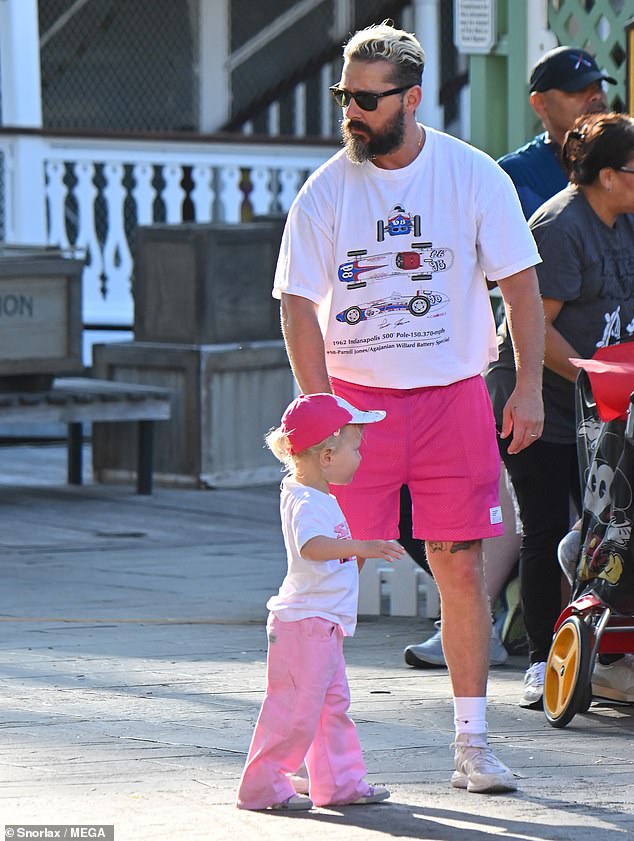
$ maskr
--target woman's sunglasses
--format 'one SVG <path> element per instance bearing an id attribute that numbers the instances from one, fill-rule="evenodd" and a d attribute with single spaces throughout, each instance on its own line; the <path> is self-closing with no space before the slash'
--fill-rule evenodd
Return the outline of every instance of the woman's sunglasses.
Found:
<path id="1" fill-rule="evenodd" d="M 377 109 L 379 99 L 385 97 L 401 93 L 409 89 L 413 85 L 408 85 L 388 90 L 388 91 L 377 93 L 364 91 L 352 92 L 334 85 L 329 89 L 338 105 L 343 108 L 347 107 L 353 98 L 358 106 L 365 111 L 373 111 Z"/>

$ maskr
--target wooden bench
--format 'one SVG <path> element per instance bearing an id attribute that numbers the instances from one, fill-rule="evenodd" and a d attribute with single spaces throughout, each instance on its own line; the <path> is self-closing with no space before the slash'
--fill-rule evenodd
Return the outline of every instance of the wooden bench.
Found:
<path id="1" fill-rule="evenodd" d="M 68 483 L 78 485 L 82 484 L 82 424 L 89 422 L 109 422 L 136 421 L 138 426 L 137 473 L 137 494 L 152 494 L 154 434 L 154 421 L 170 419 L 170 390 L 161 388 L 86 378 L 56 378 L 50 389 L 42 391 L 0 392 L 0 423 L 66 423 L 68 428 L 67 449 Z"/>

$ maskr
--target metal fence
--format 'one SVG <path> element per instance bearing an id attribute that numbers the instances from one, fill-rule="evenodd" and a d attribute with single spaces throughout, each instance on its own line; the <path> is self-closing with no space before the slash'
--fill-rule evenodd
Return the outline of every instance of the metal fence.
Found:
<path id="1" fill-rule="evenodd" d="M 199 3 L 188 0 L 68 0 L 39 0 L 43 118 L 45 129 L 105 131 L 198 131 L 200 123 L 199 45 L 200 37 Z M 346 36 L 360 26 L 391 16 L 400 24 L 400 15 L 409 0 L 262 0 L 232 0 L 229 6 L 231 114 L 230 121 L 246 111 L 258 112 L 245 118 L 254 121 L 254 132 L 269 133 L 267 104 L 280 99 L 280 133 L 291 134 L 296 102 L 292 88 L 300 81 L 306 81 L 309 97 L 314 93 L 320 67 L 340 54 Z M 318 106 L 307 110 L 306 134 L 324 135 Z"/>
<path id="2" fill-rule="evenodd" d="M 79 0 L 39 0 L 43 120 L 45 128 L 121 131 L 129 130 L 152 131 L 196 130 L 198 126 L 198 90 L 195 69 L 197 62 L 197 4 L 183 0 Z"/>

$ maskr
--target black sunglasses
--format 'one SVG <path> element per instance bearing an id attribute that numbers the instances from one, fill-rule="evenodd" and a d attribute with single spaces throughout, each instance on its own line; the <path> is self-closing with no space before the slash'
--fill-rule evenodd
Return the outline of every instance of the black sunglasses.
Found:
<path id="1" fill-rule="evenodd" d="M 619 171 L 625 172 L 628 173 L 634 173 L 634 167 L 624 166 L 620 166 L 622 167 L 618 167 Z"/>
<path id="2" fill-rule="evenodd" d="M 413 85 L 408 85 L 388 90 L 384 92 L 377 93 L 364 91 L 352 92 L 334 85 L 329 89 L 338 105 L 343 108 L 347 107 L 353 98 L 358 106 L 365 111 L 373 111 L 377 109 L 379 97 L 381 98 L 401 93 L 409 89 Z"/>

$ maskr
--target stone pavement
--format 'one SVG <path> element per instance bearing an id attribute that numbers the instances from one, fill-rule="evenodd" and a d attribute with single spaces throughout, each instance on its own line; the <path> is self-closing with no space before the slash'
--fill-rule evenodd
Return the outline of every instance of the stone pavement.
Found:
<path id="1" fill-rule="evenodd" d="M 616 841 L 634 836 L 634 707 L 595 704 L 563 730 L 552 729 L 542 714 L 517 707 L 524 665 L 520 657 L 493 671 L 490 682 L 490 738 L 499 754 L 520 776 L 517 794 L 494 796 L 472 795 L 450 788 L 452 713 L 447 672 L 410 670 L 403 665 L 402 648 L 432 632 L 431 621 L 382 618 L 362 621 L 347 650 L 353 716 L 359 728 L 371 782 L 386 783 L 392 791 L 392 800 L 375 806 L 320 809 L 297 815 L 239 812 L 232 803 L 262 694 L 265 670 L 265 601 L 280 583 L 284 570 L 275 486 L 209 491 L 157 489 L 152 497 L 138 497 L 128 486 L 65 487 L 64 454 L 61 447 L 0 447 L 0 827 L 4 824 L 114 824 L 116 839 L 183 839 L 187 841 L 266 841 L 280 838 L 349 841 L 401 838 L 485 841 L 498 837 L 530 841 L 562 839 Z"/>

